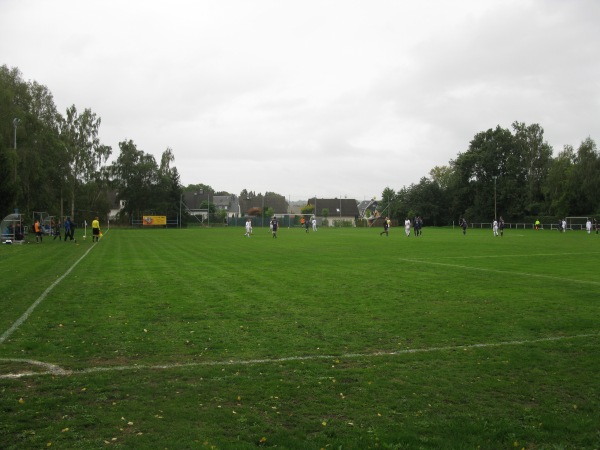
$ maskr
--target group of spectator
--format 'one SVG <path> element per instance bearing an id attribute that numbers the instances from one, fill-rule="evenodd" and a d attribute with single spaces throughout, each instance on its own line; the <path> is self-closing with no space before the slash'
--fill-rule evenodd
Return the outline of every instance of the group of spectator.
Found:
<path id="1" fill-rule="evenodd" d="M 7 227 L 3 233 L 3 238 L 6 237 L 14 238 L 17 241 L 22 241 L 24 238 L 24 234 L 23 229 L 20 222 L 17 222 L 15 226 L 11 222 Z"/>
<path id="2" fill-rule="evenodd" d="M 57 222 L 51 221 L 50 228 L 47 230 L 45 230 L 38 220 L 35 221 L 34 226 L 35 237 L 36 243 L 42 243 L 44 234 L 49 234 L 52 236 L 54 241 L 57 238 L 62 241 L 62 230 L 64 227 L 64 239 L 65 243 L 68 240 L 73 241 L 75 240 L 74 235 L 75 224 L 70 220 L 70 217 L 67 217 L 62 225 L 60 221 Z"/>

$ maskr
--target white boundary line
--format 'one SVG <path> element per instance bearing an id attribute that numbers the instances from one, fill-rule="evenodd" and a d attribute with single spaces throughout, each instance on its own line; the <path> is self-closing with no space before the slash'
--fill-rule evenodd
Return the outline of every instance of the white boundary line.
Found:
<path id="1" fill-rule="evenodd" d="M 525 255 L 521 254 L 508 254 L 504 255 L 484 255 L 462 256 L 458 255 L 450 256 L 438 256 L 439 259 L 477 259 L 500 258 L 521 258 Z M 527 254 L 526 257 L 538 257 L 561 256 L 567 256 L 582 255 L 586 256 L 599 254 L 600 252 L 568 252 L 566 253 L 549 253 Z"/>
<path id="2" fill-rule="evenodd" d="M 476 271 L 496 273 L 510 275 L 515 275 L 528 277 L 541 278 L 567 282 L 600 286 L 600 282 L 585 280 L 578 280 L 569 278 L 557 277 L 548 275 L 522 272 L 516 272 L 503 270 L 483 268 L 446 263 L 403 258 L 399 258 L 399 260 L 412 263 L 417 263 L 427 265 L 435 265 L 455 268 Z"/>
<path id="3" fill-rule="evenodd" d="M 385 356 L 398 356 L 421 353 L 451 351 L 508 346 L 516 346 L 583 338 L 597 338 L 600 334 L 582 334 L 580 335 L 550 337 L 528 340 L 506 341 L 494 343 L 485 343 L 451 346 L 409 349 L 386 352 L 362 353 L 350 353 L 338 355 L 318 355 L 296 356 L 277 358 L 217 361 L 210 361 L 191 363 L 155 365 L 142 365 L 95 367 L 78 370 L 65 370 L 56 365 L 25 359 L 6 359 L 0 358 L 1 361 L 29 363 L 47 368 L 47 371 L 37 372 L 32 371 L 8 374 L 0 374 L 0 379 L 13 379 L 25 377 L 48 375 L 58 376 L 81 375 L 104 372 L 152 370 L 164 370 L 185 368 L 242 365 L 275 364 L 284 362 L 321 360 L 328 359 L 346 359 L 367 358 Z"/>
<path id="4" fill-rule="evenodd" d="M 42 367 L 46 369 L 44 372 L 25 372 L 21 374 L 0 374 L 0 378 L 17 378 L 21 376 L 34 375 L 38 373 L 43 374 L 63 375 L 67 375 L 68 371 L 63 370 L 63 369 L 56 365 L 42 362 L 40 361 L 28 359 L 8 358 L 0 358 L 0 361 L 12 362 L 23 363 L 27 363 L 36 366 Z"/>
<path id="5" fill-rule="evenodd" d="M 0 345 L 15 332 L 28 318 L 35 309 L 58 284 L 84 259 L 94 246 L 94 244 L 60 277 L 50 285 L 26 311 L 13 325 L 0 336 Z"/>

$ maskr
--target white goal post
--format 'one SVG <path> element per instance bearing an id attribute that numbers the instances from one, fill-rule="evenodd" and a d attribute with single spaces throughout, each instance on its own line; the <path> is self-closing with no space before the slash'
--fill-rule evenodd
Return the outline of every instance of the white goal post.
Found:
<path id="1" fill-rule="evenodd" d="M 578 217 L 575 216 L 571 217 L 567 217 L 565 218 L 567 222 L 567 229 L 572 230 L 585 230 L 586 224 L 586 222 L 590 219 L 587 217 Z"/>

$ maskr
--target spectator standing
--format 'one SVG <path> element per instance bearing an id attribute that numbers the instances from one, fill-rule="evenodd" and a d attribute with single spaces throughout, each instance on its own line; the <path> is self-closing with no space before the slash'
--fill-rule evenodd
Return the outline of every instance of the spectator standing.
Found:
<path id="1" fill-rule="evenodd" d="M 36 237 L 36 242 L 42 243 L 43 234 L 41 224 L 40 226 L 39 220 L 36 219 L 36 220 L 34 224 L 34 229 Z"/>
<path id="2" fill-rule="evenodd" d="M 66 242 L 68 237 L 72 242 L 74 239 L 74 234 L 73 225 L 69 217 L 67 217 L 64 224 L 65 234 L 64 242 Z"/>
<path id="3" fill-rule="evenodd" d="M 54 222 L 53 236 L 53 240 L 55 240 L 58 236 L 60 242 L 61 239 L 62 241 L 61 232 L 61 225 L 62 225 L 60 221 L 59 221 L 55 223 Z"/>

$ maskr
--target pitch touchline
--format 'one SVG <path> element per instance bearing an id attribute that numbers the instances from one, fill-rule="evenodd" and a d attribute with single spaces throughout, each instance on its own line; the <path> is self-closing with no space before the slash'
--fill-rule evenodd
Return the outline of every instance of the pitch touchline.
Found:
<path id="1" fill-rule="evenodd" d="M 28 319 L 31 314 L 36 308 L 46 297 L 50 293 L 54 287 L 60 283 L 87 255 L 93 247 L 93 245 L 64 273 L 64 274 L 51 284 L 25 312 L 13 325 L 0 336 L 0 345 L 15 331 L 21 326 L 24 321 Z"/>
<path id="2" fill-rule="evenodd" d="M 365 358 L 383 356 L 395 356 L 430 352 L 451 351 L 493 347 L 523 345 L 538 343 L 600 336 L 597 334 L 581 334 L 583 335 L 551 337 L 528 340 L 506 341 L 494 343 L 485 343 L 451 346 L 409 349 L 386 352 L 362 353 L 350 353 L 338 355 L 313 355 L 276 358 L 241 360 L 215 361 L 175 364 L 95 367 L 78 370 L 69 370 L 63 369 L 56 365 L 25 359 L 8 359 L 0 358 L 0 361 L 19 362 L 24 362 L 48 368 L 48 370 L 41 372 L 24 372 L 9 374 L 0 374 L 0 379 L 17 378 L 45 375 L 63 376 L 72 375 L 81 375 L 103 372 L 143 370 L 163 370 L 181 368 L 219 366 L 244 365 L 251 365 L 275 363 L 329 359 L 344 359 Z"/>
<path id="3" fill-rule="evenodd" d="M 517 275 L 531 277 L 535 277 L 567 282 L 585 284 L 600 285 L 600 282 L 584 280 L 579 280 L 567 278 L 551 276 L 549 275 L 520 272 L 515 272 L 493 269 L 474 267 L 455 264 L 428 261 L 403 258 L 399 258 L 400 261 L 431 265 L 436 265 L 455 268 L 478 271 L 495 273 L 513 275 Z"/>

